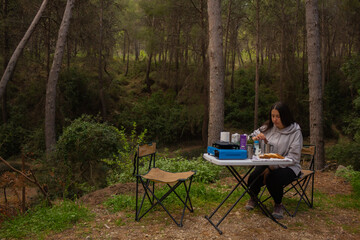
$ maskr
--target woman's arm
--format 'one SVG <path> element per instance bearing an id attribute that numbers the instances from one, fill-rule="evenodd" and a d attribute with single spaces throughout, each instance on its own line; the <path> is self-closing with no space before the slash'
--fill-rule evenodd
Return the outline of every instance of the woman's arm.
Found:
<path id="1" fill-rule="evenodd" d="M 294 137 L 292 142 L 290 144 L 289 149 L 285 156 L 286 157 L 291 159 L 296 163 L 300 163 L 301 156 L 301 152 L 303 145 L 303 137 L 300 129 L 294 133 Z"/>

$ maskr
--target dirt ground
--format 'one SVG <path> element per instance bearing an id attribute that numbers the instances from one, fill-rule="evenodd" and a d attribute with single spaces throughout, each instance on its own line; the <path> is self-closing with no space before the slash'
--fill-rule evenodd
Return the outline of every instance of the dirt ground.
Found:
<path id="1" fill-rule="evenodd" d="M 352 209 L 315 207 L 306 211 L 301 211 L 293 218 L 287 215 L 280 222 L 288 227 L 285 229 L 273 222 L 262 214 L 260 210 L 256 210 L 249 212 L 244 209 L 242 203 L 238 204 L 225 220 L 219 226 L 223 232 L 221 236 L 215 229 L 203 216 L 209 213 L 203 210 L 201 206 L 195 206 L 194 213 L 185 212 L 184 227 L 177 227 L 163 211 L 154 211 L 147 215 L 139 222 L 134 221 L 134 213 L 124 212 L 111 213 L 101 204 L 105 199 L 114 194 L 134 192 L 134 183 L 118 184 L 89 194 L 79 199 L 97 215 L 91 223 L 79 223 L 72 228 L 60 233 L 49 235 L 46 239 L 52 240 L 65 239 L 159 239 L 228 239 L 320 239 L 344 239 L 348 240 L 355 239 L 360 239 L 360 212 Z M 317 191 L 332 196 L 339 194 L 347 194 L 351 193 L 351 187 L 344 179 L 335 176 L 333 172 L 316 172 L 315 187 Z M 227 178 L 221 181 L 227 182 L 231 180 Z"/>

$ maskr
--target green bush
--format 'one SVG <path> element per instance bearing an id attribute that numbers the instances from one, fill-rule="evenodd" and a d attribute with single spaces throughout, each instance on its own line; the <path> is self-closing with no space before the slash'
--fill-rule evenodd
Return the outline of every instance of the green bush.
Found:
<path id="1" fill-rule="evenodd" d="M 61 187 L 66 197 L 71 197 L 75 195 L 80 195 L 85 192 L 93 189 L 92 186 L 97 187 L 102 187 L 106 185 L 105 176 L 109 166 L 100 160 L 113 156 L 120 149 L 124 146 L 124 139 L 118 129 L 105 123 L 101 123 L 91 116 L 84 115 L 72 122 L 69 126 L 65 127 L 62 136 L 60 136 L 55 149 L 51 157 L 51 162 L 57 183 L 57 186 Z"/>
<path id="2" fill-rule="evenodd" d="M 182 157 L 169 158 L 163 157 L 158 157 L 157 159 L 156 166 L 162 169 L 168 171 L 173 172 L 192 171 L 190 170 L 196 171 L 196 175 L 194 177 L 193 181 L 205 183 L 210 183 L 214 182 L 219 179 L 222 168 L 206 161 L 202 157 L 194 158 L 189 160 Z"/>
<path id="3" fill-rule="evenodd" d="M 157 155 L 156 160 L 156 167 L 160 168 L 166 171 L 174 172 L 191 171 L 197 171 L 193 181 L 197 182 L 208 183 L 214 182 L 220 178 L 220 172 L 224 169 L 220 167 L 203 160 L 203 158 L 201 157 L 190 159 L 190 160 L 183 157 L 179 157 L 169 158 Z M 130 164 L 124 164 L 127 168 L 124 167 L 120 173 L 110 179 L 114 181 L 109 181 L 109 185 L 118 182 L 128 182 L 135 181 L 133 174 L 133 166 L 131 161 Z M 145 164 L 140 164 L 139 173 L 143 174 L 147 172 L 148 166 L 145 161 L 148 159 L 143 159 Z M 115 174 L 114 172 L 111 173 Z"/>
<path id="4" fill-rule="evenodd" d="M 32 158 L 37 159 L 39 159 L 43 157 L 45 150 L 45 141 L 44 128 L 42 125 L 42 127 L 31 129 L 33 130 L 28 131 L 28 133 L 25 137 L 24 143 L 22 146 L 22 150 L 23 154 L 32 156 Z"/>
<path id="5" fill-rule="evenodd" d="M 360 171 L 355 171 L 355 170 L 351 165 L 347 167 L 340 169 L 336 171 L 336 175 L 344 177 L 344 178 L 350 182 L 353 188 L 353 193 L 355 197 L 357 197 L 358 200 L 360 196 Z"/>
<path id="6" fill-rule="evenodd" d="M 137 135 L 136 128 L 136 122 L 133 123 L 133 128 L 129 137 L 126 136 L 125 132 L 125 128 L 123 128 L 119 131 L 121 139 L 122 146 L 118 150 L 117 154 L 114 153 L 112 157 L 101 160 L 111 166 L 111 168 L 108 173 L 106 178 L 108 185 L 111 185 L 118 182 L 127 182 L 132 180 L 132 175 L 131 175 L 133 167 L 133 158 L 134 154 L 137 149 L 137 146 L 143 144 L 145 141 L 145 136 L 147 132 L 146 128 L 141 134 Z"/>
<path id="7" fill-rule="evenodd" d="M 20 153 L 23 140 L 26 135 L 26 130 L 12 122 L 11 122 L 4 124 L 0 125 L 0 156 L 6 159 L 7 158 L 11 157 L 13 155 Z"/>
<path id="8" fill-rule="evenodd" d="M 354 56 L 344 63 L 341 69 L 346 77 L 346 81 L 349 85 L 351 93 L 347 96 L 351 96 L 352 106 L 350 104 L 349 107 L 351 108 L 345 116 L 344 114 L 343 120 L 345 123 L 343 129 L 345 133 L 354 138 L 355 141 L 360 144 L 360 67 L 360 55 L 356 55 L 358 56 Z"/>
<path id="9" fill-rule="evenodd" d="M 353 166 L 354 170 L 359 171 L 360 171 L 360 163 L 358 159 L 358 157 L 360 154 L 360 144 L 356 142 L 345 143 L 341 142 L 340 143 L 328 149 L 327 148 L 326 157 L 327 159 L 336 161 L 339 165 L 349 166 Z"/>

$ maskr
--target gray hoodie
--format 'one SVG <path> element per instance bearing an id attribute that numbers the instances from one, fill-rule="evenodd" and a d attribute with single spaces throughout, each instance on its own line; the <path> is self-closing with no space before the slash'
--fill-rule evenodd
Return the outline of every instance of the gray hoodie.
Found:
<path id="1" fill-rule="evenodd" d="M 289 158 L 293 160 L 294 164 L 289 166 L 285 166 L 281 165 L 277 166 L 283 168 L 288 167 L 292 169 L 297 176 L 301 170 L 300 162 L 302 146 L 303 146 L 303 138 L 300 127 L 297 123 L 293 123 L 290 125 L 282 129 L 278 129 L 275 125 L 270 129 L 265 132 L 259 131 L 265 127 L 265 125 L 253 132 L 250 136 L 255 136 L 262 132 L 266 137 L 268 144 L 274 145 L 273 152 L 277 153 L 285 157 Z M 264 144 L 261 140 L 261 145 Z"/>

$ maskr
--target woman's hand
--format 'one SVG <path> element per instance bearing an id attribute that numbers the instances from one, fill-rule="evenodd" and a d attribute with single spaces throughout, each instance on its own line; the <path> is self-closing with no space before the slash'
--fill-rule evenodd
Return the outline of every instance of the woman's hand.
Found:
<path id="1" fill-rule="evenodd" d="M 266 144 L 268 142 L 265 135 L 262 133 L 258 134 L 257 136 L 253 137 L 253 140 L 264 140 Z"/>

